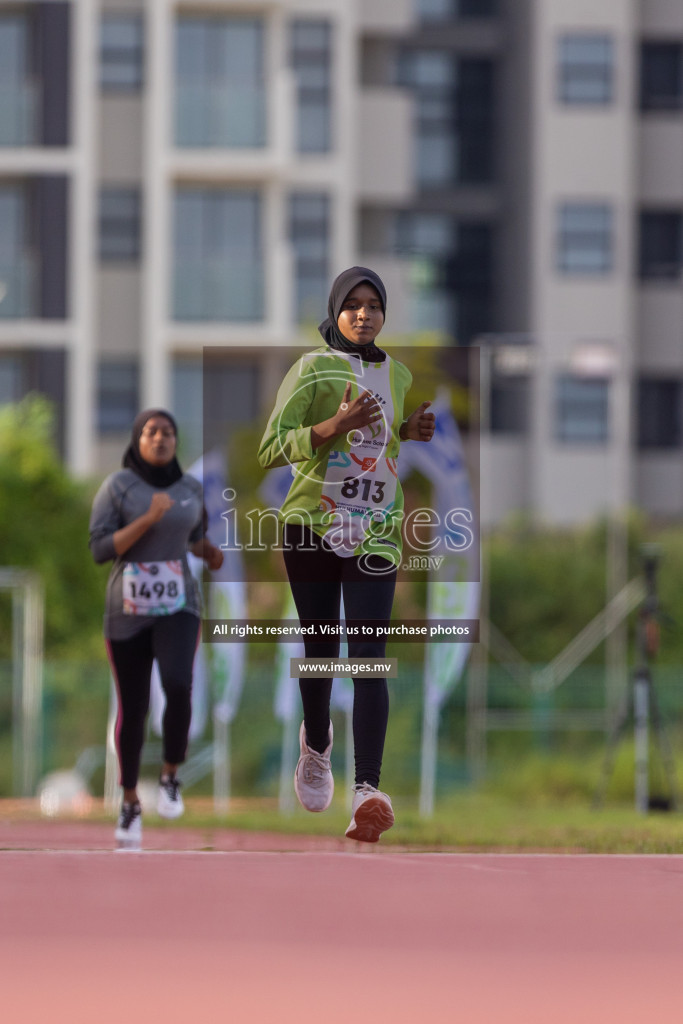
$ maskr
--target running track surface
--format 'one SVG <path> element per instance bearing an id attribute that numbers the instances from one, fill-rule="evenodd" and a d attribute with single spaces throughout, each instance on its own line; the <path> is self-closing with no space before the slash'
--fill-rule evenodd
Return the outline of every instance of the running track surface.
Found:
<path id="1" fill-rule="evenodd" d="M 434 854 L 396 851 L 341 842 L 313 843 L 281 837 L 233 835 L 218 852 L 201 852 L 184 831 L 149 833 L 146 853 L 115 853 L 107 849 L 112 831 L 101 826 L 4 823 L 0 829 L 0 1019 L 7 1024 L 266 1024 L 358 1022 L 362 1024 L 619 1024 L 683 1021 L 683 857 Z"/>

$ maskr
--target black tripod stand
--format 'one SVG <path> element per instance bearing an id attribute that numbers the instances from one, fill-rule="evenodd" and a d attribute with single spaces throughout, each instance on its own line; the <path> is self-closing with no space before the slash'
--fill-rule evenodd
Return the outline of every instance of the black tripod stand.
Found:
<path id="1" fill-rule="evenodd" d="M 615 725 L 609 736 L 599 784 L 593 803 L 594 808 L 601 806 L 613 768 L 619 744 L 632 713 L 634 726 L 635 768 L 635 808 L 642 814 L 651 809 L 675 809 L 678 803 L 674 758 L 663 723 L 650 666 L 659 646 L 659 626 L 661 615 L 657 591 L 657 567 L 660 554 L 656 545 L 645 545 L 642 549 L 646 594 L 638 614 L 636 641 L 637 664 L 633 674 L 631 691 L 627 695 Z M 670 798 L 666 801 L 649 797 L 649 729 L 651 717 L 659 752 L 668 782 Z"/>

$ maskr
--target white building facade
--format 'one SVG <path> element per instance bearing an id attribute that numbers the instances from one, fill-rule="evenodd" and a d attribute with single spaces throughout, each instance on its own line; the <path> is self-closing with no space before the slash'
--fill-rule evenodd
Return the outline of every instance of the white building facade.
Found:
<path id="1" fill-rule="evenodd" d="M 68 464 L 80 474 L 100 474 L 115 467 L 137 408 L 164 405 L 177 413 L 189 457 L 201 448 L 203 396 L 209 392 L 224 405 L 226 430 L 269 406 L 282 370 L 285 346 L 312 339 L 334 274 L 357 261 L 380 271 L 391 295 L 386 333 L 410 339 L 426 332 L 450 344 L 482 343 L 486 397 L 482 442 L 482 518 L 489 526 L 520 510 L 539 522 L 573 523 L 634 503 L 658 517 L 678 517 L 683 501 L 683 8 L 677 0 L 149 0 L 0 0 L 0 402 L 15 400 L 30 390 L 44 391 L 60 411 L 58 439 Z M 206 393 L 201 357 L 206 345 L 230 349 Z"/>

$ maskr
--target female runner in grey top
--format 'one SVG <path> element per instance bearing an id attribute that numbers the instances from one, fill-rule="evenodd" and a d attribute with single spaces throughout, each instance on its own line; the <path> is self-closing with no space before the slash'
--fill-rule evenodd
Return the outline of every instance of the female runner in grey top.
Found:
<path id="1" fill-rule="evenodd" d="M 204 559 L 210 569 L 219 569 L 224 556 L 205 536 L 202 484 L 182 471 L 176 458 L 177 426 L 170 413 L 160 409 L 143 411 L 134 421 L 130 446 L 124 455 L 123 468 L 107 477 L 94 499 L 90 527 L 90 547 L 96 563 L 114 560 L 106 591 L 104 633 L 118 695 L 116 737 L 124 799 L 115 837 L 121 846 L 138 847 L 141 839 L 141 814 L 137 786 L 150 692 L 152 665 L 156 658 L 166 699 L 163 727 L 163 765 L 159 782 L 158 811 L 163 817 L 176 818 L 184 811 L 175 769 L 186 757 L 191 711 L 192 668 L 199 635 L 200 616 L 199 589 L 188 567 L 187 550 Z"/>
<path id="2" fill-rule="evenodd" d="M 165 488 L 163 493 L 171 502 L 159 520 L 151 523 L 146 532 L 121 554 L 117 554 L 114 545 L 114 534 L 121 526 L 137 520 L 148 512 L 158 489 L 129 468 L 125 468 L 107 477 L 94 499 L 90 527 L 90 548 L 96 563 L 115 560 L 107 585 L 104 622 L 104 634 L 107 639 L 127 639 L 155 623 L 155 616 L 124 612 L 123 577 L 125 566 L 131 563 L 153 563 L 170 560 L 181 562 L 185 595 L 184 610 L 200 618 L 198 587 L 187 562 L 188 545 L 201 543 L 204 534 L 202 485 L 194 478 L 185 474 Z"/>

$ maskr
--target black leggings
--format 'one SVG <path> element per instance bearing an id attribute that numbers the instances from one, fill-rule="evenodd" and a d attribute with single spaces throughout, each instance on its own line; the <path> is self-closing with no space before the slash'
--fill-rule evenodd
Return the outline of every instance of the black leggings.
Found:
<path id="1" fill-rule="evenodd" d="M 378 624 L 389 623 L 396 581 L 396 568 L 373 576 L 364 571 L 358 557 L 341 558 L 325 545 L 320 537 L 305 527 L 285 523 L 283 534 L 285 564 L 301 624 L 316 620 L 340 621 L 340 598 L 343 593 L 346 620 L 374 621 Z M 378 787 L 388 718 L 389 703 L 387 678 L 354 678 L 353 727 L 356 783 L 367 782 Z M 330 699 L 332 680 L 324 678 L 299 679 L 308 745 L 321 753 L 326 748 L 328 740 Z M 361 638 L 348 640 L 349 658 L 364 659 L 385 657 L 385 641 Z M 339 638 L 327 640 L 305 640 L 305 656 L 313 658 L 334 658 L 339 656 Z M 366 568 L 385 569 L 388 561 L 377 554 L 366 558 Z M 309 550 L 298 550 L 304 543 Z"/>
<path id="2" fill-rule="evenodd" d="M 107 646 L 118 693 L 118 713 L 116 725 L 116 742 L 120 767 L 120 784 L 126 789 L 133 789 L 137 786 L 145 729 L 145 721 L 149 706 L 152 665 L 156 657 L 166 701 L 163 723 L 163 760 L 170 764 L 178 764 L 185 760 L 191 716 L 191 697 L 193 664 L 198 642 L 200 621 L 197 616 L 184 610 L 169 616 L 160 617 L 151 625 L 127 640 L 108 640 Z"/>

